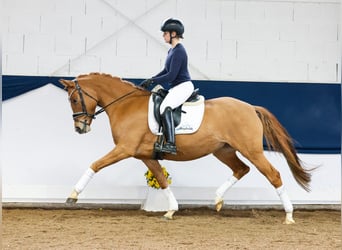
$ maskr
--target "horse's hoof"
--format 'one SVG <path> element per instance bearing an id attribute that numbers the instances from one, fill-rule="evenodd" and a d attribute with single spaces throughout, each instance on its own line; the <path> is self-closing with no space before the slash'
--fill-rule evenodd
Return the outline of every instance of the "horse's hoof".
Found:
<path id="1" fill-rule="evenodd" d="M 216 198 L 216 202 L 215 200 L 216 206 L 216 211 L 218 212 L 222 209 L 223 205 L 224 202 L 222 198 Z"/>
<path id="2" fill-rule="evenodd" d="M 72 198 L 69 197 L 68 199 L 67 197 L 66 204 L 71 205 L 76 204 L 76 203 L 78 199 Z"/>
<path id="3" fill-rule="evenodd" d="M 295 224 L 295 222 L 293 218 L 292 212 L 288 212 L 290 213 L 286 213 L 286 217 L 284 223 L 282 223 L 288 225 L 292 224 Z"/>
<path id="4" fill-rule="evenodd" d="M 172 220 L 173 219 L 173 215 L 175 212 L 175 210 L 171 210 L 167 212 L 163 217 L 164 219 L 168 220 Z"/>
<path id="5" fill-rule="evenodd" d="M 160 216 L 161 220 L 166 221 L 173 220 L 173 218 L 169 218 L 164 215 L 161 217 Z"/>
<path id="6" fill-rule="evenodd" d="M 295 221 L 293 220 L 285 220 L 283 223 L 283 224 L 288 225 L 295 224 Z"/>
<path id="7" fill-rule="evenodd" d="M 288 225 L 295 224 L 295 221 L 292 219 L 285 219 L 285 222 L 284 220 L 283 224 Z"/>

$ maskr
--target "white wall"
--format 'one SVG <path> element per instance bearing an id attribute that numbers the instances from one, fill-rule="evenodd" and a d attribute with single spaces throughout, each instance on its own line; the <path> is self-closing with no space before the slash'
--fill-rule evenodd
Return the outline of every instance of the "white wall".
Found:
<path id="1" fill-rule="evenodd" d="M 158 72 L 163 66 L 168 46 L 164 44 L 159 29 L 163 19 L 172 16 L 182 19 L 186 27 L 184 43 L 188 50 L 192 79 L 227 80 L 324 82 L 339 83 L 341 75 L 339 0 L 276 0 L 261 1 L 187 0 L 21 0 L 2 0 L 1 22 L 3 30 L 2 73 L 6 75 L 32 75 L 75 76 L 79 74 L 99 71 L 127 78 L 147 78 Z M 2 161 L 3 201 L 52 201 L 63 202 L 80 176 L 91 163 L 113 147 L 105 114 L 95 121 L 92 133 L 81 136 L 73 132 L 70 108 L 64 92 L 52 86 L 47 86 L 3 103 L 2 146 Z M 214 191 L 232 172 L 210 156 L 196 161 L 178 163 L 163 161 L 173 178 L 173 186 L 177 199 L 186 203 L 212 202 Z M 108 168 L 97 175 L 81 196 L 81 200 L 126 203 L 139 202 L 146 196 L 146 185 L 143 175 L 146 169 L 138 160 L 130 159 Z M 266 154 L 281 172 L 291 198 L 297 203 L 338 203 L 341 198 L 341 166 L 340 155 L 300 155 L 305 161 L 314 165 L 323 165 L 313 175 L 313 191 L 308 195 L 295 183 L 283 159 L 273 154 Z M 230 203 L 273 203 L 279 200 L 270 184 L 252 167 L 251 173 L 234 187 L 226 196 Z"/>
<path id="2" fill-rule="evenodd" d="M 200 0 L 73 0 L 3 0 L 3 13 L 2 17 L 3 31 L 3 74 L 44 75 L 65 75 L 75 76 L 79 74 L 99 71 L 127 78 L 147 78 L 158 72 L 163 66 L 168 46 L 164 43 L 159 29 L 162 21 L 171 16 L 177 17 L 183 20 L 186 28 L 184 43 L 187 48 L 190 60 L 192 79 L 268 81 L 340 82 L 341 73 L 339 21 L 340 0 L 334 0 L 262 0 L 258 1 Z"/>
<path id="3" fill-rule="evenodd" d="M 92 131 L 84 135 L 80 135 L 74 132 L 71 109 L 67 100 L 67 93 L 51 84 L 18 97 L 3 102 L 2 151 L 2 160 L 3 202 L 64 202 L 81 176 L 91 163 L 108 152 L 114 147 L 111 136 L 108 119 L 104 113 L 93 121 Z M 162 165 L 166 167 L 172 178 L 171 186 L 177 198 L 181 204 L 214 204 L 215 191 L 233 172 L 211 155 L 194 161 L 180 162 L 162 161 Z M 267 157 L 281 173 L 284 184 L 289 191 L 289 195 L 295 204 L 340 204 L 341 192 L 341 160 L 340 155 L 300 155 L 301 159 L 311 166 L 320 166 L 313 174 L 311 186 L 313 190 L 308 194 L 296 184 L 287 164 L 280 154 L 272 153 L 266 153 Z M 143 163 L 135 159 L 128 159 L 104 169 L 96 175 L 80 196 L 80 202 L 117 203 L 139 204 L 147 197 L 147 187 L 144 175 L 146 168 Z M 225 197 L 227 204 L 279 204 L 279 200 L 274 189 L 269 183 L 255 168 L 247 162 L 251 167 L 250 173 L 228 191 Z"/>

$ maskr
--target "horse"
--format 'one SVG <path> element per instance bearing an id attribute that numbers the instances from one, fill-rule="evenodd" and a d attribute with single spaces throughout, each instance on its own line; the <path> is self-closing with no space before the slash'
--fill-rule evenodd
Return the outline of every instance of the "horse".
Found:
<path id="1" fill-rule="evenodd" d="M 165 153 L 164 159 L 175 161 L 190 161 L 211 154 L 231 169 L 233 173 L 216 191 L 215 204 L 216 210 L 220 211 L 223 205 L 223 196 L 234 184 L 249 172 L 250 168 L 237 157 L 237 151 L 252 163 L 267 179 L 275 189 L 282 203 L 285 213 L 285 219 L 284 224 L 294 224 L 293 207 L 283 183 L 279 172 L 267 159 L 264 155 L 263 139 L 265 139 L 268 150 L 275 151 L 283 154 L 296 181 L 304 190 L 310 191 L 311 170 L 304 167 L 298 156 L 292 139 L 286 130 L 272 113 L 262 106 L 255 106 L 232 97 L 221 97 L 206 100 L 202 122 L 197 132 L 190 134 L 176 134 L 177 155 Z M 109 118 L 113 140 L 115 145 L 113 149 L 101 158 L 91 164 L 76 184 L 66 201 L 67 205 L 77 203 L 78 196 L 97 172 L 106 167 L 127 158 L 132 157 L 141 160 L 154 175 L 168 200 L 168 210 L 164 217 L 171 220 L 178 209 L 178 203 L 163 173 L 162 168 L 158 160 L 153 158 L 153 146 L 158 136 L 151 132 L 148 126 L 148 103 L 152 92 L 132 83 L 112 75 L 101 73 L 91 73 L 80 75 L 73 80 L 59 79 L 61 83 L 67 91 L 73 115 L 75 131 L 81 134 L 89 132 L 94 118 L 104 111 Z M 99 106 L 100 110 L 96 111 Z"/>

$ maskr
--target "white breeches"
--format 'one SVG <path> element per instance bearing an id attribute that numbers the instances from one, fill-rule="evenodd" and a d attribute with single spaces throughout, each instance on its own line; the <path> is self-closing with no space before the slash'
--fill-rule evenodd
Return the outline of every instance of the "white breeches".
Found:
<path id="1" fill-rule="evenodd" d="M 161 104 L 160 109 L 160 114 L 164 114 L 162 113 L 164 112 L 166 107 L 171 107 L 173 110 L 182 104 L 190 97 L 194 90 L 194 86 L 192 82 L 191 81 L 187 81 L 177 85 L 169 90 L 169 92 Z"/>

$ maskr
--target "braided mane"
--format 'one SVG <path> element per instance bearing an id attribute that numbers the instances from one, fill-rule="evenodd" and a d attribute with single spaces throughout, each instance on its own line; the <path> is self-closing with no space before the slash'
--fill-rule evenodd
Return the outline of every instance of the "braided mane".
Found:
<path id="1" fill-rule="evenodd" d="M 126 80 L 124 80 L 120 77 L 116 76 L 112 76 L 111 74 L 96 72 L 92 72 L 88 74 L 83 74 L 78 76 L 77 78 L 81 78 L 91 76 L 97 76 L 101 77 L 108 78 L 111 80 L 118 80 L 123 83 L 126 84 L 130 85 L 130 86 L 141 90 L 145 90 L 145 89 L 141 87 L 136 85 L 133 83 Z"/>

